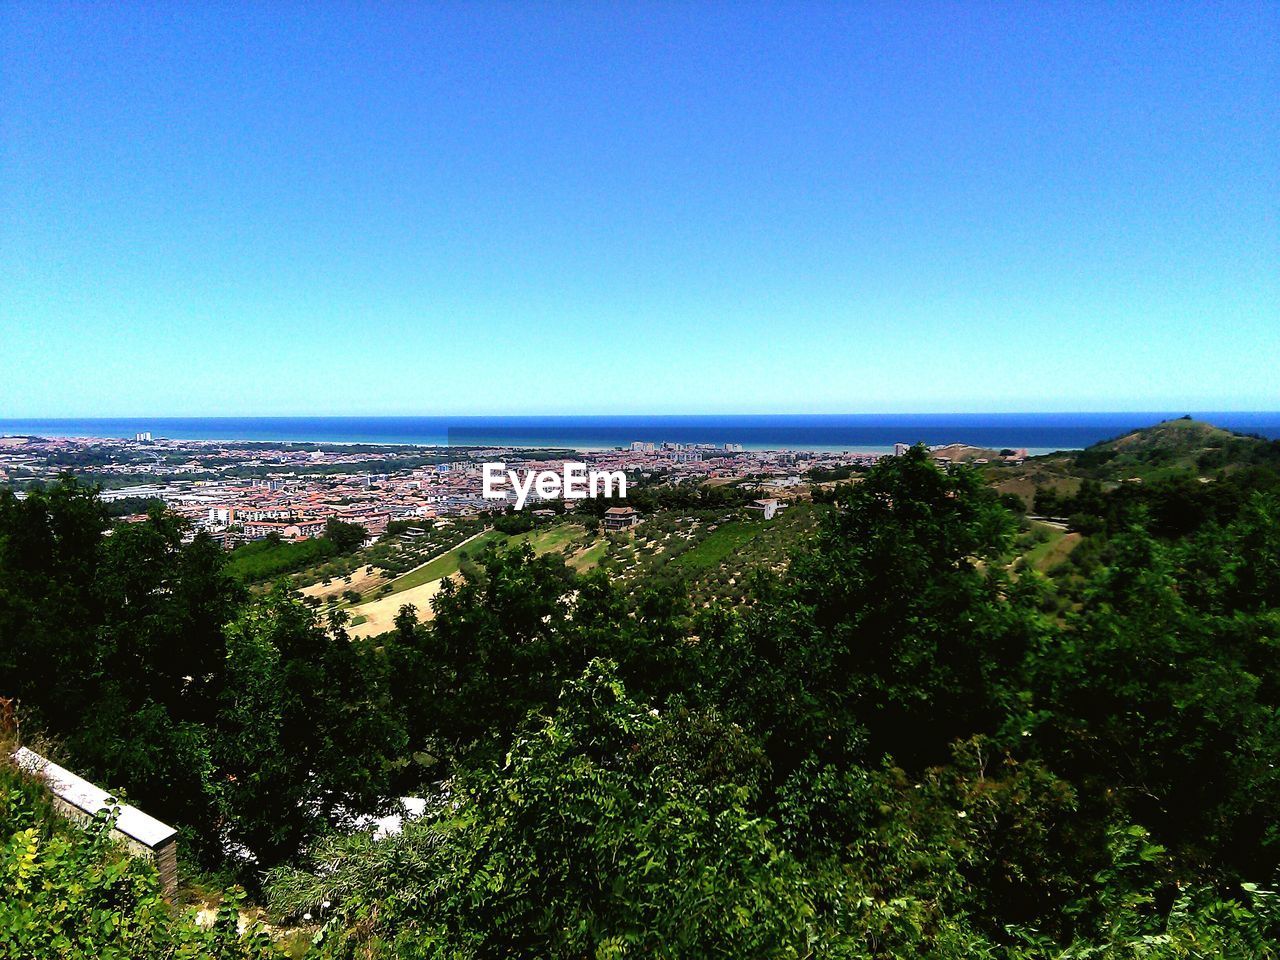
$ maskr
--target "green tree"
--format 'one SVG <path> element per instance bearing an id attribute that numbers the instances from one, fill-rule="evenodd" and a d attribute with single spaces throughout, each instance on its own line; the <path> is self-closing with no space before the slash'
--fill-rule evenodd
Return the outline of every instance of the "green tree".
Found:
<path id="1" fill-rule="evenodd" d="M 105 516 L 93 490 L 68 480 L 21 501 L 0 493 L 0 665 L 0 694 L 20 698 L 26 723 L 61 740 L 67 761 L 82 774 L 125 790 L 157 817 L 197 828 L 196 850 L 207 852 L 214 815 L 209 753 L 210 729 L 222 691 L 224 652 L 221 630 L 242 597 L 238 587 L 222 573 L 222 551 L 205 535 L 184 544 L 185 525 L 175 516 L 155 507 L 144 522 L 118 525 L 106 536 Z"/>
<path id="2" fill-rule="evenodd" d="M 648 748 L 663 736 L 664 719 L 629 699 L 611 666 L 593 663 L 580 680 L 568 685 L 552 719 L 532 719 L 500 770 L 463 776 L 424 818 L 407 824 L 402 835 L 377 843 L 364 838 L 324 840 L 313 854 L 321 872 L 279 870 L 270 879 L 271 902 L 280 912 L 298 914 L 330 902 L 335 913 L 321 952 L 343 957 L 358 949 L 361 956 L 720 957 L 799 957 L 813 955 L 815 937 L 804 879 L 798 863 L 770 839 L 770 824 L 747 811 L 741 788 L 703 785 L 683 767 L 683 752 Z"/>
<path id="3" fill-rule="evenodd" d="M 226 835 L 252 852 L 263 865 L 294 855 L 309 838 L 322 828 L 349 825 L 353 817 L 386 808 L 394 760 L 401 752 L 403 733 L 387 701 L 384 667 L 372 648 L 349 639 L 341 627 L 341 613 L 332 629 L 325 629 L 305 605 L 281 589 L 244 610 L 227 631 L 227 685 L 218 724 L 216 761 L 221 776 Z"/>
<path id="4" fill-rule="evenodd" d="M 339 553 L 348 553 L 360 546 L 369 537 L 366 528 L 358 524 L 342 521 L 331 517 L 326 521 L 324 538 L 331 542 Z"/>
<path id="5" fill-rule="evenodd" d="M 997 728 L 1020 685 L 1019 671 L 1027 645 L 1038 629 L 1035 613 L 1009 581 L 1002 564 L 1012 539 L 1013 519 L 975 472 L 963 467 L 942 471 L 918 447 L 906 455 L 882 460 L 861 483 L 844 491 L 809 550 L 794 557 L 790 578 L 767 589 L 738 630 L 726 630 L 719 641 L 730 646 L 715 655 L 723 670 L 723 694 L 741 717 L 754 723 L 770 738 L 770 752 L 780 771 L 791 770 L 813 752 L 832 759 L 857 756 L 865 747 L 916 768 L 945 757 L 952 740 Z"/>
<path id="6" fill-rule="evenodd" d="M 1084 608 L 1042 646 L 1031 662 L 1036 698 L 1026 724 L 1036 729 L 1036 742 L 1054 767 L 1084 787 L 1097 803 L 1119 803 L 1128 817 L 1145 825 L 1186 863 L 1211 863 L 1237 880 L 1269 875 L 1280 865 L 1280 688 L 1275 611 L 1256 612 L 1267 591 L 1236 593 L 1240 580 L 1231 576 L 1218 594 L 1204 592 L 1203 571 L 1188 574 L 1187 555 L 1203 559 L 1203 543 L 1175 549 L 1135 526 L 1114 541 L 1110 562 L 1090 582 Z M 1246 522 L 1234 530 L 1242 545 L 1252 537 L 1269 535 Z M 1187 597 L 1206 603 L 1214 613 L 1196 610 Z M 1180 579 L 1195 576 L 1197 588 L 1183 589 Z M 1244 609 L 1230 609 L 1228 597 L 1239 600 Z"/>

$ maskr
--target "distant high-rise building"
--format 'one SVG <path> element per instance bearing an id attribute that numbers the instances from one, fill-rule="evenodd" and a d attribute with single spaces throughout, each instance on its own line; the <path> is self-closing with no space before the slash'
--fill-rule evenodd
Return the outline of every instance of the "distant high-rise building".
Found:
<path id="1" fill-rule="evenodd" d="M 906 454 L 910 448 L 911 445 L 906 443 L 899 442 L 894 444 L 894 456 L 902 456 Z"/>

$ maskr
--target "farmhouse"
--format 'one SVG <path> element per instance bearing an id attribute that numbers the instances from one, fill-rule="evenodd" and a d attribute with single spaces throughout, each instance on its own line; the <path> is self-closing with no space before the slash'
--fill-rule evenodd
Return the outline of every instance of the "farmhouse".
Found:
<path id="1" fill-rule="evenodd" d="M 628 529 L 639 522 L 639 514 L 633 507 L 612 507 L 605 511 L 603 521 L 605 529 L 611 530 Z"/>

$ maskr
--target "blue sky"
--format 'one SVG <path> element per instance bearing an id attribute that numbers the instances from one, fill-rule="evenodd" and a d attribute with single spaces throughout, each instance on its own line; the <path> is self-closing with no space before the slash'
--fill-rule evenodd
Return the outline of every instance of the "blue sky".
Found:
<path id="1" fill-rule="evenodd" d="M 850 412 L 1280 408 L 1280 7 L 1274 4 L 341 4 L 76 4 L 7 2 L 0 17 L 0 416 L 721 412 Z"/>

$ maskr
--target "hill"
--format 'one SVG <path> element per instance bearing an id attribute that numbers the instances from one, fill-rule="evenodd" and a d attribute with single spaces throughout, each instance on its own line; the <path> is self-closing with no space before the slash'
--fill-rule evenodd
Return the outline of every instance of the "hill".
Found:
<path id="1" fill-rule="evenodd" d="M 930 448 L 929 455 L 935 459 L 944 459 L 954 463 L 970 463 L 981 460 L 995 462 L 1001 461 L 1001 452 L 995 449 L 978 447 L 962 443 L 952 443 Z"/>
<path id="2" fill-rule="evenodd" d="M 744 515 L 744 511 L 734 508 L 712 511 L 660 511 L 648 517 L 631 532 L 611 535 L 600 563 L 609 574 L 628 585 L 682 584 L 697 608 L 717 599 L 739 604 L 747 598 L 749 581 L 755 571 L 780 572 L 786 568 L 792 552 L 813 534 L 823 513 L 831 508 L 827 506 L 799 500 L 783 510 L 771 521 Z"/>
<path id="3" fill-rule="evenodd" d="M 1047 487 L 1067 496 L 1075 493 L 1083 479 L 1113 484 L 1127 480 L 1151 481 L 1177 476 L 1211 477 L 1257 466 L 1280 469 L 1280 442 L 1237 433 L 1187 416 L 1134 430 L 1078 451 L 1063 451 L 1032 458 L 1016 466 L 995 465 L 984 472 L 999 492 L 1018 494 L 1029 506 L 1036 491 Z"/>
<path id="4" fill-rule="evenodd" d="M 1257 437 L 1238 434 L 1202 421 L 1186 417 L 1159 423 L 1092 446 L 1073 455 L 1076 470 L 1092 472 L 1096 479 L 1124 479 L 1135 476 L 1146 478 L 1154 472 L 1191 472 L 1204 476 L 1223 469 L 1262 462 L 1276 457 L 1276 444 Z"/>

